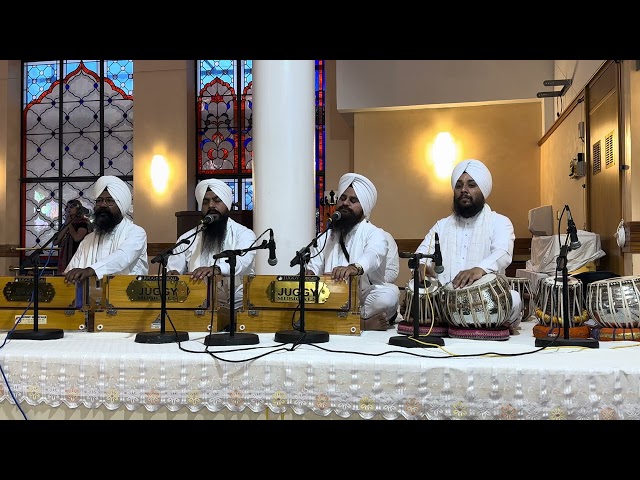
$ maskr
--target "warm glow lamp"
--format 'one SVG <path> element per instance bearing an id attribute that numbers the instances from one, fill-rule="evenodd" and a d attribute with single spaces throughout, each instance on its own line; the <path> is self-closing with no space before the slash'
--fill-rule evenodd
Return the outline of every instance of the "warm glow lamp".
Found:
<path id="1" fill-rule="evenodd" d="M 437 135 L 432 148 L 432 156 L 437 176 L 440 178 L 446 178 L 451 174 L 456 154 L 456 147 L 452 135 L 448 132 L 440 132 Z"/>
<path id="2" fill-rule="evenodd" d="M 169 177 L 169 166 L 163 155 L 154 155 L 151 164 L 151 178 L 153 187 L 156 193 L 164 193 L 167 188 Z"/>

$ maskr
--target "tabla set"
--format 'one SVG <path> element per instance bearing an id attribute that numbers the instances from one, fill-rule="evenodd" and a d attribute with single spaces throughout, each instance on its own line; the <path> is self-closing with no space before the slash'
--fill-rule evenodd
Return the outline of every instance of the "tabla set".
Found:
<path id="1" fill-rule="evenodd" d="M 567 282 L 568 316 L 569 338 L 592 338 L 602 341 L 631 340 L 640 342 L 640 276 L 631 276 L 615 277 L 592 282 L 587 285 L 587 292 L 584 296 L 583 284 L 579 279 L 569 276 Z M 563 282 L 549 276 L 539 283 L 535 298 L 535 314 L 540 322 L 533 328 L 535 338 L 550 338 L 564 333 L 563 305 Z M 595 325 L 589 325 L 587 321 L 591 319 Z"/>
<path id="2" fill-rule="evenodd" d="M 420 334 L 458 338 L 485 340 L 508 340 L 510 333 L 505 323 L 510 314 L 512 307 L 511 287 L 505 275 L 487 274 L 469 286 L 456 289 L 449 284 L 444 285 L 436 284 L 419 288 L 418 314 Z M 398 322 L 398 333 L 413 334 L 414 330 L 412 308 L 415 293 L 412 280 L 405 287 L 405 320 Z"/>

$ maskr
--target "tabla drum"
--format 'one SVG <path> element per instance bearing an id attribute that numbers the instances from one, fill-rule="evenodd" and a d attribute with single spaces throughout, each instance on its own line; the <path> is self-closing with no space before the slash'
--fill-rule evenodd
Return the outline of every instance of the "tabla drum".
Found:
<path id="1" fill-rule="evenodd" d="M 441 284 L 427 281 L 419 287 L 417 308 L 418 309 L 419 335 L 447 336 L 448 330 L 448 325 L 442 309 L 442 293 Z M 398 333 L 413 335 L 415 330 L 413 318 L 413 303 L 415 299 L 414 290 L 414 282 L 412 279 L 405 287 L 405 296 L 403 312 L 404 320 L 398 322 L 397 329 Z"/>
<path id="2" fill-rule="evenodd" d="M 515 290 L 519 293 L 521 300 L 521 305 L 522 321 L 525 321 L 534 314 L 531 307 L 533 302 L 533 296 L 531 290 L 531 281 L 529 278 L 513 277 L 506 277 L 511 290 Z"/>
<path id="3" fill-rule="evenodd" d="M 444 286 L 444 306 L 445 314 L 449 327 L 449 337 L 484 340 L 507 340 L 510 334 L 509 329 L 505 324 L 512 310 L 513 301 L 508 283 L 505 276 L 490 273 L 485 275 L 471 285 L 456 289 L 449 283 Z"/>
<path id="4" fill-rule="evenodd" d="M 640 341 L 640 276 L 622 276 L 592 282 L 588 285 L 587 298 L 587 310 L 591 318 L 596 322 L 597 326 L 592 331 L 593 336 L 600 340 L 606 341 L 625 340 Z"/>
<path id="5" fill-rule="evenodd" d="M 563 281 L 554 277 L 547 277 L 538 282 L 535 303 L 535 315 L 539 323 L 533 327 L 533 333 L 536 338 L 547 338 L 563 335 L 564 323 Z M 584 308 L 583 284 L 579 279 L 569 276 L 567 280 L 568 320 L 569 338 L 590 338 L 590 327 L 584 323 L 589 319 L 588 311 Z"/>

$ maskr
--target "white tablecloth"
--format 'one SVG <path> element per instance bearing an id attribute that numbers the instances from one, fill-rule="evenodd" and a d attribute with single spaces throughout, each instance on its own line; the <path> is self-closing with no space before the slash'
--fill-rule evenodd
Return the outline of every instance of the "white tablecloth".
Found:
<path id="1" fill-rule="evenodd" d="M 361 336 L 330 335 L 329 342 L 297 345 L 275 343 L 273 334 L 259 334 L 259 344 L 224 347 L 204 346 L 205 333 L 190 333 L 189 342 L 160 344 L 135 343 L 133 333 L 68 331 L 62 339 L 46 340 L 10 339 L 0 350 L 0 365 L 4 377 L 0 381 L 0 416 L 22 418 L 15 403 L 16 398 L 26 417 L 72 418 L 75 409 L 85 412 L 82 418 L 90 417 L 90 412 L 138 412 L 140 418 L 158 413 L 162 418 L 182 412 L 202 418 L 241 417 L 244 411 L 250 419 L 259 415 L 270 418 L 455 419 L 640 419 L 640 341 L 599 342 L 599 348 L 560 347 L 538 348 L 532 335 L 535 318 L 521 324 L 520 331 L 505 341 L 468 340 L 444 338 L 445 346 L 432 348 L 408 348 L 389 345 L 389 337 L 400 336 L 395 330 L 363 332 Z M 56 415 L 58 408 L 68 413 Z M 1 345 L 7 334 L 0 334 Z"/>

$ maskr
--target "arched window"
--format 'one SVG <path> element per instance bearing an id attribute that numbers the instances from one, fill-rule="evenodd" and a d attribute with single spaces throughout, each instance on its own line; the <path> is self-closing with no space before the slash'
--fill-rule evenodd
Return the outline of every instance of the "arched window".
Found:
<path id="1" fill-rule="evenodd" d="M 252 171 L 253 158 L 252 139 L 252 89 L 253 85 L 252 60 L 197 60 L 196 67 L 198 124 L 197 129 L 197 150 L 196 181 L 213 177 L 225 181 L 232 189 L 234 196 L 234 210 L 253 211 L 253 194 Z M 316 60 L 315 86 L 316 90 L 316 217 L 318 230 L 324 215 L 324 147 L 325 143 L 324 106 L 324 61 Z"/>
<path id="2" fill-rule="evenodd" d="M 28 248 L 40 248 L 46 245 L 61 226 L 63 207 L 69 200 L 78 198 L 84 206 L 93 211 L 93 199 L 89 191 L 99 176 L 106 175 L 118 176 L 133 187 L 133 60 L 40 60 L 22 62 L 23 99 L 22 103 L 21 200 L 21 246 Z M 50 252 L 46 249 L 44 257 L 49 258 Z M 58 258 L 54 252 L 50 259 Z"/>

